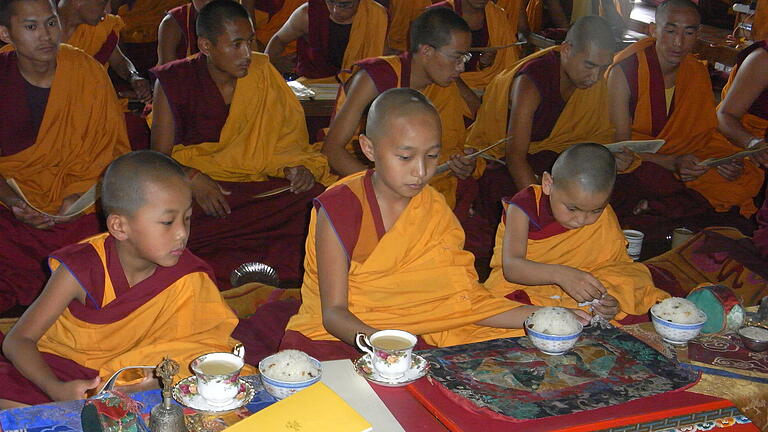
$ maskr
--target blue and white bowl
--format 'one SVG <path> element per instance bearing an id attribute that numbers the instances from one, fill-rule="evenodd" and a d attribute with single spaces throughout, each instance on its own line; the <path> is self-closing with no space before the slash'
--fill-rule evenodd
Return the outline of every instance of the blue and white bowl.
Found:
<path id="1" fill-rule="evenodd" d="M 707 319 L 706 314 L 702 311 L 703 320 L 699 323 L 689 324 L 680 324 L 658 317 L 654 312 L 654 308 L 651 308 L 652 323 L 656 331 L 662 338 L 666 342 L 676 345 L 684 345 L 690 340 L 698 336 Z"/>
<path id="2" fill-rule="evenodd" d="M 554 335 L 538 332 L 532 329 L 529 320 L 525 320 L 525 327 L 528 337 L 532 344 L 542 352 L 549 355 L 561 355 L 572 349 L 578 340 L 583 330 L 583 326 L 579 323 L 579 330 L 574 333 L 566 335 Z"/>
<path id="3" fill-rule="evenodd" d="M 310 360 L 317 368 L 320 372 L 317 376 L 304 381 L 294 382 L 284 381 L 273 379 L 264 374 L 264 366 L 273 362 L 274 355 L 267 357 L 260 361 L 258 366 L 262 382 L 267 392 L 279 400 L 287 397 L 319 381 L 322 375 L 322 367 L 320 362 L 316 359 L 310 356 Z"/>

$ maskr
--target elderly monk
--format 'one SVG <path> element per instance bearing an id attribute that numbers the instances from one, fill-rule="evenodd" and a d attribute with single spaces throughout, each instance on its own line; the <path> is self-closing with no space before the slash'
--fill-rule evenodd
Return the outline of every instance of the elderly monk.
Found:
<path id="1" fill-rule="evenodd" d="M 212 265 L 222 286 L 229 286 L 229 274 L 240 264 L 251 261 L 260 261 L 275 267 L 282 280 L 298 280 L 300 276 L 302 247 L 311 199 L 324 189 L 318 182 L 328 184 L 332 181 L 325 157 L 309 147 L 307 131 L 301 106 L 280 75 L 270 64 L 266 56 L 252 52 L 250 48 L 254 33 L 249 17 L 242 6 L 230 0 L 215 0 L 201 9 L 197 22 L 200 53 L 188 59 L 180 59 L 152 69 L 156 77 L 152 148 L 171 155 L 187 168 L 194 199 L 198 207 L 193 216 L 194 230 L 189 242 L 190 249 Z M 290 187 L 290 191 L 256 200 L 254 196 L 281 187 Z"/>
<path id="2" fill-rule="evenodd" d="M 310 0 L 296 10 L 282 28 L 272 37 L 265 51 L 274 65 L 283 73 L 294 73 L 294 65 L 290 58 L 280 57 L 287 44 L 297 40 L 297 61 L 295 65 L 295 73 L 311 82 L 336 82 L 336 75 L 351 68 L 354 63 L 365 58 L 383 55 L 387 29 L 387 14 L 385 9 L 373 0 Z"/>
<path id="3" fill-rule="evenodd" d="M 338 97 L 335 113 L 322 146 L 332 168 L 343 176 L 365 170 L 367 165 L 363 159 L 355 154 L 354 139 L 360 127 L 364 112 L 377 95 L 390 88 L 407 87 L 422 91 L 437 108 L 442 121 L 443 145 L 439 163 L 448 162 L 451 169 L 434 177 L 431 185 L 444 194 L 450 207 L 455 207 L 459 180 L 471 182 L 461 188 L 471 189 L 475 182 L 470 177 L 475 169 L 475 163 L 464 158 L 465 117 L 473 117 L 472 111 L 479 103 L 477 96 L 467 87 L 459 77 L 464 68 L 470 44 L 470 31 L 465 21 L 454 12 L 446 8 L 431 8 L 418 17 L 411 26 L 410 51 L 401 55 L 367 59 L 356 64 L 352 76 L 344 86 Z"/>
<path id="4" fill-rule="evenodd" d="M 512 68 L 499 74 L 487 88 L 475 123 L 468 132 L 467 146 L 481 148 L 509 136 L 507 143 L 488 152 L 492 157 L 504 158 L 506 168 L 497 163 L 490 164 L 480 179 L 480 195 L 475 202 L 475 215 L 464 228 L 468 230 L 468 238 L 474 245 L 471 250 L 481 257 L 489 257 L 492 246 L 493 228 L 498 225 L 501 208 L 500 200 L 537 182 L 536 176 L 550 167 L 558 153 L 577 143 L 584 142 L 610 143 L 613 135 L 606 104 L 607 86 L 602 74 L 611 62 L 615 44 L 611 29 L 605 19 L 592 16 L 578 20 L 569 31 L 566 40 L 562 45 L 542 50 L 523 59 Z"/>
<path id="5" fill-rule="evenodd" d="M 625 239 L 615 214 L 608 203 L 616 176 L 615 157 L 601 144 L 588 143 L 575 145 L 561 153 L 550 171 L 543 174 L 541 186 L 533 185 L 504 200 L 505 215 L 497 231 L 491 274 L 485 284 L 490 291 L 500 296 L 525 303 L 541 306 L 579 307 L 585 310 L 592 309 L 606 319 L 622 320 L 628 315 L 645 315 L 656 302 L 670 295 L 654 287 L 649 270 L 643 264 L 633 262 L 627 253 Z"/>
<path id="6" fill-rule="evenodd" d="M 499 50 L 478 51 L 471 51 L 472 56 L 465 66 L 465 71 L 461 76 L 465 83 L 471 88 L 484 89 L 495 76 L 512 66 L 520 58 L 518 46 L 509 46 L 517 41 L 517 19 L 511 20 L 507 12 L 495 3 L 489 0 L 447 0 L 437 3 L 432 7 L 447 7 L 452 9 L 467 22 L 471 30 L 472 39 L 471 44 L 472 49 L 507 46 Z"/>
<path id="7" fill-rule="evenodd" d="M 29 305 L 39 293 L 47 276 L 41 265 L 43 259 L 54 250 L 100 231 L 98 220 L 92 212 L 81 217 L 61 218 L 50 215 L 63 215 L 79 197 L 96 183 L 99 175 L 111 160 L 129 149 L 123 116 L 113 88 L 102 66 L 89 55 L 78 49 L 60 43 L 61 31 L 55 6 L 46 0 L 6 0 L 0 3 L 0 39 L 13 46 L 14 50 L 0 54 L 0 141 L 0 229 L 4 233 L 0 239 L 0 311 L 4 311 L 17 304 Z M 27 201 L 7 185 L 6 180 L 14 179 Z"/>
<path id="8" fill-rule="evenodd" d="M 478 282 L 471 253 L 462 250 L 463 232 L 442 196 L 426 183 L 434 174 L 441 145 L 440 120 L 437 111 L 423 94 L 407 87 L 384 91 L 373 103 L 367 117 L 368 129 L 360 138 L 364 154 L 377 164 L 375 169 L 350 175 L 332 186 L 315 200 L 307 241 L 306 271 L 302 287 L 302 304 L 298 314 L 291 318 L 281 348 L 296 347 L 323 359 L 359 356 L 353 345 L 358 333 L 369 335 L 380 329 L 401 329 L 415 334 L 430 345 L 446 346 L 521 335 L 523 320 L 538 308 L 493 296 Z"/>
<path id="9" fill-rule="evenodd" d="M 638 229 L 653 231 L 652 238 L 662 237 L 679 223 L 696 223 L 695 219 L 714 211 L 727 214 L 733 221 L 717 219 L 717 223 L 740 224 L 745 220 L 729 209 L 735 208 L 746 218 L 757 211 L 753 201 L 763 182 L 763 173 L 751 160 L 737 161 L 712 169 L 698 163 L 702 160 L 730 155 L 743 149 L 729 142 L 716 132 L 717 122 L 711 84 L 706 66 L 691 55 L 700 27 L 700 16 L 697 6 L 687 0 L 669 0 L 657 8 L 654 36 L 635 43 L 617 55 L 608 75 L 610 114 L 616 141 L 632 139 L 662 139 L 666 142 L 657 154 L 641 153 L 642 164 L 637 170 L 618 179 L 613 203 L 621 220 Z"/>
<path id="10" fill-rule="evenodd" d="M 161 22 L 158 31 L 158 43 L 157 47 L 158 65 L 164 64 L 176 59 L 185 58 L 195 54 L 199 52 L 197 40 L 196 23 L 197 15 L 200 9 L 211 1 L 209 0 L 193 0 L 195 1 L 171 9 Z"/>

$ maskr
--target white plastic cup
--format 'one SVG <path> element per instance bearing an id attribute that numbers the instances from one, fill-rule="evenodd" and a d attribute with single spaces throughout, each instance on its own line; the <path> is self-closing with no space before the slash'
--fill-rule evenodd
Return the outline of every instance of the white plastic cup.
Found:
<path id="1" fill-rule="evenodd" d="M 642 245 L 644 238 L 644 233 L 636 230 L 626 229 L 623 233 L 628 243 L 627 248 L 627 252 L 630 257 L 631 258 L 636 261 L 639 260 L 642 249 Z"/>

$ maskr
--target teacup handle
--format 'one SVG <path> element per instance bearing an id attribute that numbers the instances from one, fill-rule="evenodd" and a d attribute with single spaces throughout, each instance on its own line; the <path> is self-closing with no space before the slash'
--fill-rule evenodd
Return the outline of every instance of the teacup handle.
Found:
<path id="1" fill-rule="evenodd" d="M 366 335 L 362 332 L 358 332 L 355 336 L 355 341 L 357 346 L 363 351 L 373 356 L 372 346 Z M 362 342 L 360 341 L 362 337 Z"/>

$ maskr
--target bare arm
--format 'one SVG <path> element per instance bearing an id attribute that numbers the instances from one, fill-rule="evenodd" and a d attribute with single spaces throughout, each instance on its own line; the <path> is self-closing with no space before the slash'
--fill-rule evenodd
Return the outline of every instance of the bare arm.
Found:
<path id="1" fill-rule="evenodd" d="M 741 122 L 742 117 L 746 114 L 751 106 L 760 94 L 768 88 L 768 76 L 765 72 L 768 68 L 768 54 L 765 50 L 759 49 L 749 55 L 740 67 L 731 87 L 723 101 L 718 108 L 717 114 L 718 118 L 718 130 L 733 143 L 740 147 L 747 147 L 752 139 L 757 138 L 744 128 Z"/>
<path id="2" fill-rule="evenodd" d="M 158 55 L 158 65 L 161 65 L 177 59 L 176 50 L 182 39 L 182 30 L 171 15 L 166 15 L 160 23 L 158 31 L 158 43 L 157 47 Z"/>
<path id="3" fill-rule="evenodd" d="M 85 293 L 75 279 L 64 266 L 60 266 L 53 274 L 40 296 L 29 308 L 9 332 L 2 345 L 3 353 L 24 376 L 36 385 L 55 401 L 77 399 L 84 397 L 85 391 L 98 385 L 100 379 L 88 380 L 77 380 L 62 382 L 55 376 L 37 348 L 37 342 L 58 318 L 72 300 L 85 301 Z"/>
<path id="4" fill-rule="evenodd" d="M 326 155 L 329 164 L 333 170 L 343 176 L 365 170 L 366 166 L 346 150 L 346 146 L 359 126 L 364 112 L 369 103 L 379 94 L 373 81 L 367 72 L 361 70 L 350 79 L 346 93 L 345 101 L 331 121 L 322 151 Z"/>
<path id="5" fill-rule="evenodd" d="M 305 3 L 293 12 L 286 23 L 272 37 L 267 45 L 265 52 L 269 57 L 272 64 L 281 72 L 291 72 L 293 68 L 291 58 L 281 56 L 283 51 L 288 44 L 302 37 L 308 33 L 308 4 Z"/>
<path id="6" fill-rule="evenodd" d="M 140 75 L 132 63 L 122 52 L 118 44 L 111 53 L 109 60 L 109 65 L 117 74 L 121 78 L 128 82 L 131 86 L 137 99 L 143 102 L 151 102 L 152 94 L 149 81 Z"/>
<path id="7" fill-rule="evenodd" d="M 599 299 L 608 292 L 603 285 L 589 273 L 568 266 L 535 262 L 527 259 L 527 247 L 529 218 L 522 210 L 510 204 L 506 212 L 505 229 L 502 252 L 502 260 L 504 276 L 507 281 L 514 283 L 533 286 L 554 284 L 559 286 L 578 302 L 590 301 L 595 299 Z"/>
<path id="8" fill-rule="evenodd" d="M 315 244 L 317 260 L 323 325 L 328 332 L 337 338 L 353 346 L 355 345 L 355 336 L 359 331 L 370 335 L 378 330 L 367 325 L 349 311 L 348 294 L 348 274 L 349 268 L 345 252 L 328 219 L 323 209 L 317 211 L 317 223 Z"/>
<path id="9" fill-rule="evenodd" d="M 151 149 L 171 156 L 173 145 L 175 138 L 175 123 L 168 99 L 164 93 L 160 80 L 155 81 L 155 96 L 153 106 L 153 118 L 151 130 Z"/>
<path id="10" fill-rule="evenodd" d="M 541 101 L 541 97 L 535 85 L 526 76 L 522 75 L 514 79 L 510 93 L 510 111 L 507 134 L 510 138 L 506 145 L 505 155 L 507 167 L 518 191 L 536 182 L 533 170 L 527 160 L 534 114 Z"/>
<path id="11" fill-rule="evenodd" d="M 465 101 L 471 112 L 473 118 L 475 118 L 481 103 L 480 97 L 459 77 L 456 81 L 460 93 L 462 97 Z"/>

